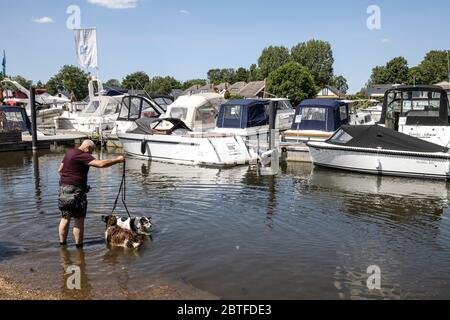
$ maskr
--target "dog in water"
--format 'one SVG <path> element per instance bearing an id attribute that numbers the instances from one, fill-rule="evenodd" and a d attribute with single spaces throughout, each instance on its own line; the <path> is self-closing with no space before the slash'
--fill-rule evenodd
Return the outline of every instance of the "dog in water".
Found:
<path id="1" fill-rule="evenodd" d="M 102 215 L 102 219 L 106 224 L 105 238 L 108 245 L 121 247 L 128 248 L 133 248 L 138 249 L 143 245 L 143 241 L 139 235 L 135 232 L 126 229 L 119 226 L 117 217 L 113 215 L 103 216 Z"/>
<path id="2" fill-rule="evenodd" d="M 127 230 L 132 231 L 140 235 L 145 236 L 150 236 L 150 230 L 152 226 L 151 219 L 150 217 L 142 217 L 124 218 L 120 218 L 116 216 L 117 220 L 117 225 Z"/>

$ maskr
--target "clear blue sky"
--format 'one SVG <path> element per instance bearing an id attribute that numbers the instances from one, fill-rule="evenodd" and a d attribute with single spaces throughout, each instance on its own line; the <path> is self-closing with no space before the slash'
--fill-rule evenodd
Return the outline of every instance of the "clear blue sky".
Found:
<path id="1" fill-rule="evenodd" d="M 358 91 L 367 81 L 374 66 L 383 64 L 393 57 L 401 55 L 408 59 L 410 66 L 417 65 L 430 49 L 450 50 L 450 0 L 348 0 L 334 1 L 330 0 L 314 1 L 288 0 L 267 1 L 261 0 L 97 0 L 0 0 L 1 10 L 0 28 L 2 37 L 0 48 L 7 51 L 7 74 L 20 75 L 30 79 L 46 81 L 65 64 L 76 64 L 73 34 L 66 27 L 67 7 L 72 4 L 80 5 L 82 26 L 97 28 L 100 74 L 100 79 L 122 78 L 129 73 L 142 70 L 151 75 L 169 75 L 181 80 L 196 78 L 205 78 L 208 70 L 215 67 L 247 67 L 256 62 L 263 48 L 269 45 L 281 45 L 289 47 L 312 38 L 329 41 L 333 47 L 335 62 L 335 73 L 343 75 L 348 79 L 351 93 Z M 367 7 L 376 3 L 381 9 L 381 30 L 370 30 L 366 27 Z M 114 2 L 136 7 L 124 9 L 113 9 L 106 7 Z M 54 22 L 38 23 L 32 21 L 48 16 Z"/>

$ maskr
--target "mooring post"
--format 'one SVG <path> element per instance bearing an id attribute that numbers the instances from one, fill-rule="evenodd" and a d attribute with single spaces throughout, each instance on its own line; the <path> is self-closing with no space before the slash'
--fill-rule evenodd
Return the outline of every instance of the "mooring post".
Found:
<path id="1" fill-rule="evenodd" d="M 269 108 L 269 150 L 273 150 L 275 147 L 275 134 L 276 116 L 276 108 L 275 103 L 274 101 L 270 101 Z"/>
<path id="2" fill-rule="evenodd" d="M 30 86 L 30 100 L 31 120 L 31 127 L 32 133 L 31 131 L 32 137 L 32 150 L 35 151 L 38 149 L 37 136 L 37 129 L 36 116 L 35 95 L 35 90 L 34 86 Z"/>

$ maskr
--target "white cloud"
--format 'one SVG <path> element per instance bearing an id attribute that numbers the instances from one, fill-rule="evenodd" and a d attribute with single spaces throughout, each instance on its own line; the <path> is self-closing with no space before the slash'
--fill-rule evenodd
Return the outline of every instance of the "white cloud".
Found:
<path id="1" fill-rule="evenodd" d="M 88 0 L 89 3 L 105 7 L 109 9 L 123 9 L 136 8 L 139 0 Z"/>
<path id="2" fill-rule="evenodd" d="M 54 23 L 54 20 L 52 18 L 46 16 L 44 17 L 38 18 L 31 20 L 35 23 L 42 24 Z"/>
<path id="3" fill-rule="evenodd" d="M 190 15 L 190 11 L 186 10 L 182 9 L 184 10 L 180 10 L 179 13 L 186 15 Z"/>
<path id="4" fill-rule="evenodd" d="M 380 41 L 383 43 L 390 43 L 391 41 L 391 39 L 389 38 L 384 38 Z"/>

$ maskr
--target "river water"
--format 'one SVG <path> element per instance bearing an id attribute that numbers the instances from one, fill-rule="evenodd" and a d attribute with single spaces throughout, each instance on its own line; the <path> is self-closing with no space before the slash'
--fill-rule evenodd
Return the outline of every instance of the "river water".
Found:
<path id="1" fill-rule="evenodd" d="M 105 169 L 91 169 L 88 215 L 86 223 L 85 247 L 82 251 L 74 248 L 72 234 L 67 249 L 59 247 L 57 235 L 59 216 L 57 205 L 58 174 L 57 169 L 65 150 L 60 148 L 38 153 L 2 153 L 0 157 L 0 272 L 32 288 L 51 290 L 67 298 L 163 298 L 216 297 L 228 299 L 450 299 L 450 251 L 449 184 L 444 182 L 363 175 L 315 168 L 308 164 L 287 164 L 276 177 L 262 176 L 253 168 L 212 169 L 127 159 L 126 168 L 128 209 L 135 215 L 151 215 L 154 226 L 151 238 L 140 251 L 107 248 L 103 237 L 105 226 L 100 217 L 111 211 L 122 178 L 122 166 Z M 69 274 L 66 269 L 73 264 L 81 269 L 81 290 L 69 290 L 66 285 Z M 367 287 L 369 265 L 380 268 L 381 288 L 371 290 Z M 98 158 L 112 158 L 115 152 L 97 152 L 93 154 Z M 123 207 L 119 205 L 119 213 L 125 215 Z"/>

